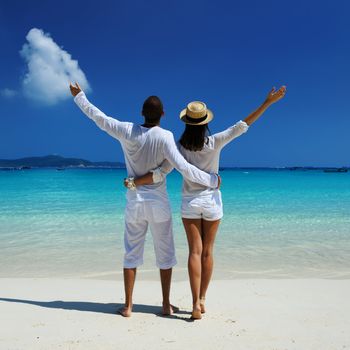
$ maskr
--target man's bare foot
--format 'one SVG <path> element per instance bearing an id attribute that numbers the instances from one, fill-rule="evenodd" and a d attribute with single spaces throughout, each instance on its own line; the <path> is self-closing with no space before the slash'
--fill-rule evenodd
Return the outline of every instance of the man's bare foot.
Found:
<path id="1" fill-rule="evenodd" d="M 199 306 L 194 306 L 193 309 L 191 317 L 191 319 L 196 320 L 198 320 L 202 318 L 202 316 L 201 307 Z"/>
<path id="2" fill-rule="evenodd" d="M 120 308 L 119 308 L 117 312 L 124 317 L 131 317 L 132 313 L 132 306 L 124 306 Z"/>
<path id="3" fill-rule="evenodd" d="M 200 303 L 201 313 L 205 313 L 206 312 L 205 305 L 205 298 L 200 298 Z"/>
<path id="4" fill-rule="evenodd" d="M 170 306 L 171 306 L 173 313 L 176 313 L 180 311 L 179 307 L 175 306 L 171 304 Z"/>
<path id="5" fill-rule="evenodd" d="M 163 315 L 165 316 L 169 316 L 173 314 L 173 313 L 177 313 L 179 310 L 179 308 L 171 304 L 169 304 L 163 303 L 162 312 Z"/>

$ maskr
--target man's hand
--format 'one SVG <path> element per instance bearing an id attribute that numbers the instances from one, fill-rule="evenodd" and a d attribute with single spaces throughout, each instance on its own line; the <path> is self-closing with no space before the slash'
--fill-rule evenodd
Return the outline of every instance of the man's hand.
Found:
<path id="1" fill-rule="evenodd" d="M 218 185 L 217 189 L 220 189 L 222 181 L 221 178 L 222 177 L 218 174 L 217 173 L 218 179 Z"/>
<path id="2" fill-rule="evenodd" d="M 272 89 L 269 93 L 266 99 L 266 101 L 268 104 L 272 104 L 278 101 L 284 97 L 286 92 L 286 86 L 281 86 L 279 90 L 276 91 L 274 86 Z"/>
<path id="3" fill-rule="evenodd" d="M 70 83 L 70 90 L 73 97 L 75 97 L 78 93 L 82 91 L 82 90 L 78 83 L 76 81 L 75 85 L 72 85 L 72 83 Z"/>

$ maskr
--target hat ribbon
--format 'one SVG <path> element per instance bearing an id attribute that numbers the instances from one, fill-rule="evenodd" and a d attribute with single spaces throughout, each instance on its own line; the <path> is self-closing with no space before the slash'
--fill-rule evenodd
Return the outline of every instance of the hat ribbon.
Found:
<path id="1" fill-rule="evenodd" d="M 199 123 L 203 121 L 207 118 L 207 113 L 205 116 L 198 118 L 193 118 L 189 116 L 187 114 L 185 115 L 187 120 L 194 123 Z"/>

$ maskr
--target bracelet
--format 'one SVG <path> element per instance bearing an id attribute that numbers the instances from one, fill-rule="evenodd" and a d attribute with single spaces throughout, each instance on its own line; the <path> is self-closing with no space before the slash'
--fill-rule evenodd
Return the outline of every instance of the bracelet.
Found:
<path id="1" fill-rule="evenodd" d="M 134 181 L 134 177 L 129 177 L 126 179 L 127 183 L 127 188 L 130 190 L 136 191 L 134 190 L 136 190 L 136 186 Z"/>

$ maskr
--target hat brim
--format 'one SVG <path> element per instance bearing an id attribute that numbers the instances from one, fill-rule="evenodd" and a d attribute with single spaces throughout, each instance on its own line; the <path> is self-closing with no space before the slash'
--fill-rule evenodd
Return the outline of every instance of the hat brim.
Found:
<path id="1" fill-rule="evenodd" d="M 180 112 L 180 120 L 187 124 L 192 125 L 203 125 L 208 123 L 212 120 L 214 116 L 211 110 L 207 109 L 207 114 L 206 119 L 202 121 L 197 123 L 192 121 L 194 120 L 192 119 L 191 121 L 187 119 L 186 111 L 188 110 L 184 109 Z"/>

